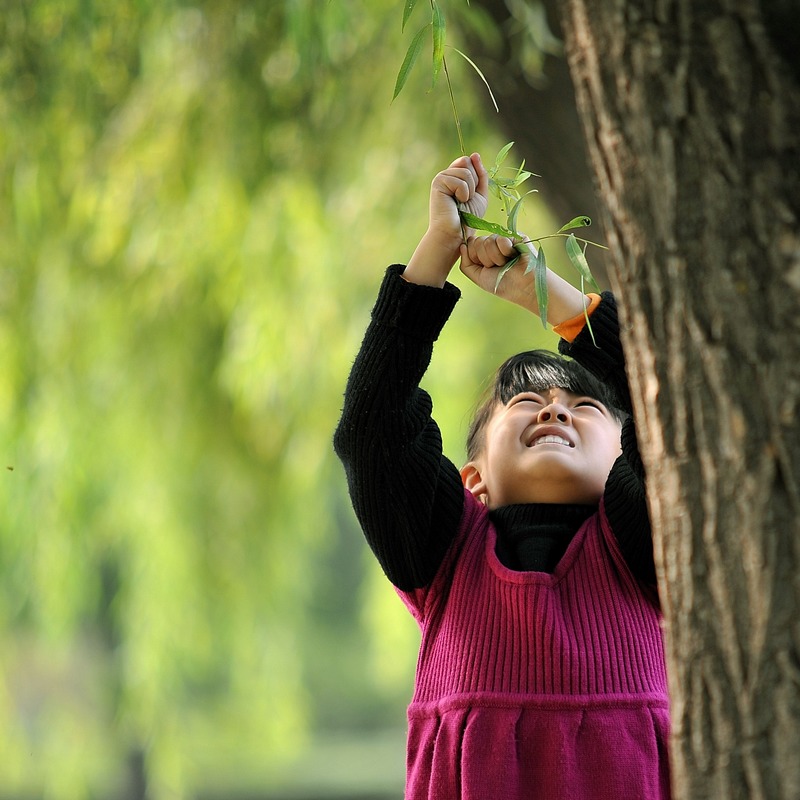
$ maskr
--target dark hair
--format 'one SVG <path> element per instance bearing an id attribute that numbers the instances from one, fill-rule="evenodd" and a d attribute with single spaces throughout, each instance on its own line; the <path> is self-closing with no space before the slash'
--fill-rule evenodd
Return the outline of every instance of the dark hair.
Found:
<path id="1" fill-rule="evenodd" d="M 498 368 L 491 386 L 487 390 L 474 415 L 467 436 L 467 460 L 473 460 L 483 447 L 483 432 L 497 405 L 504 405 L 515 396 L 526 391 L 539 392 L 554 388 L 564 389 L 574 394 L 590 397 L 601 402 L 621 424 L 628 415 L 619 406 L 619 401 L 613 391 L 576 362 L 546 350 L 523 351 L 509 358 Z"/>

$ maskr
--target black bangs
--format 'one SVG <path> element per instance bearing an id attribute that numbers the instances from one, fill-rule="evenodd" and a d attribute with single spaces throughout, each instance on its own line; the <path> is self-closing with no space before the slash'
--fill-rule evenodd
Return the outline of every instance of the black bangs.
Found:
<path id="1" fill-rule="evenodd" d="M 522 392 L 541 392 L 554 388 L 565 389 L 573 394 L 579 394 L 594 398 L 613 411 L 618 402 L 612 392 L 589 372 L 575 361 L 571 361 L 546 350 L 527 350 L 510 358 L 499 367 L 494 386 L 494 398 L 504 404 Z"/>
<path id="2" fill-rule="evenodd" d="M 619 423 L 623 423 L 628 415 L 620 407 L 619 400 L 613 392 L 578 363 L 546 350 L 534 350 L 523 352 L 511 357 L 501 365 L 495 374 L 494 382 L 485 395 L 474 416 L 467 435 L 467 458 L 473 460 L 483 447 L 483 431 L 498 404 L 505 405 L 516 395 L 526 392 L 540 393 L 553 388 L 561 388 L 573 394 L 590 397 L 602 403 Z"/>
<path id="3" fill-rule="evenodd" d="M 552 388 L 561 388 L 578 395 L 585 395 L 601 402 L 616 416 L 618 401 L 609 388 L 599 381 L 578 363 L 544 350 L 533 350 L 523 352 L 511 357 L 501 365 L 496 375 L 493 394 L 495 400 L 505 404 L 514 396 L 527 391 L 539 393 Z"/>

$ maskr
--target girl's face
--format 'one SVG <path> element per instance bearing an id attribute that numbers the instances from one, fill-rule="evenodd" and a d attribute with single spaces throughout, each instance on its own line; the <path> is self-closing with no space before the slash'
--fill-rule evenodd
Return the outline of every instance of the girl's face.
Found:
<path id="1" fill-rule="evenodd" d="M 484 446 L 478 457 L 463 468 L 462 477 L 467 488 L 490 508 L 519 503 L 597 503 L 602 495 L 610 469 L 621 452 L 620 440 L 621 426 L 604 405 L 591 397 L 576 395 L 559 387 L 541 392 L 525 392 L 517 395 L 504 405 L 498 404 L 485 429 Z"/>

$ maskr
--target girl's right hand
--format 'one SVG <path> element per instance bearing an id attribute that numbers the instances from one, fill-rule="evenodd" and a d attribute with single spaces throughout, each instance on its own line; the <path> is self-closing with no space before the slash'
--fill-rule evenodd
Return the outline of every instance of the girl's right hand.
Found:
<path id="1" fill-rule="evenodd" d="M 462 228 L 459 213 L 459 207 L 475 216 L 484 217 L 488 206 L 488 174 L 478 153 L 469 157 L 463 156 L 453 161 L 448 168 L 438 173 L 432 181 L 429 208 L 429 232 L 458 239 L 459 245 L 462 240 Z"/>
<path id="2" fill-rule="evenodd" d="M 488 206 L 488 174 L 479 155 L 475 154 L 458 158 L 446 169 L 438 173 L 432 181 L 429 204 L 429 222 L 427 230 L 407 265 L 402 277 L 411 282 L 442 287 L 458 258 L 460 247 L 463 241 L 463 235 L 458 203 L 470 213 L 483 218 Z"/>

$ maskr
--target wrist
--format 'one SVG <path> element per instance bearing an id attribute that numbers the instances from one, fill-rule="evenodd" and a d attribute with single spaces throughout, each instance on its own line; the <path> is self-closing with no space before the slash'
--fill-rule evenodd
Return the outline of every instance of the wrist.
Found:
<path id="1" fill-rule="evenodd" d="M 548 270 L 547 279 L 547 285 L 549 298 L 547 318 L 550 325 L 557 326 L 579 315 L 583 315 L 584 311 L 590 304 L 590 298 L 559 275 Z"/>
<path id="2" fill-rule="evenodd" d="M 404 279 L 411 282 L 439 287 L 444 286 L 448 276 L 459 256 L 461 241 L 460 236 L 453 236 L 434 229 L 429 228 L 423 236 L 416 248 L 403 274 Z"/>

